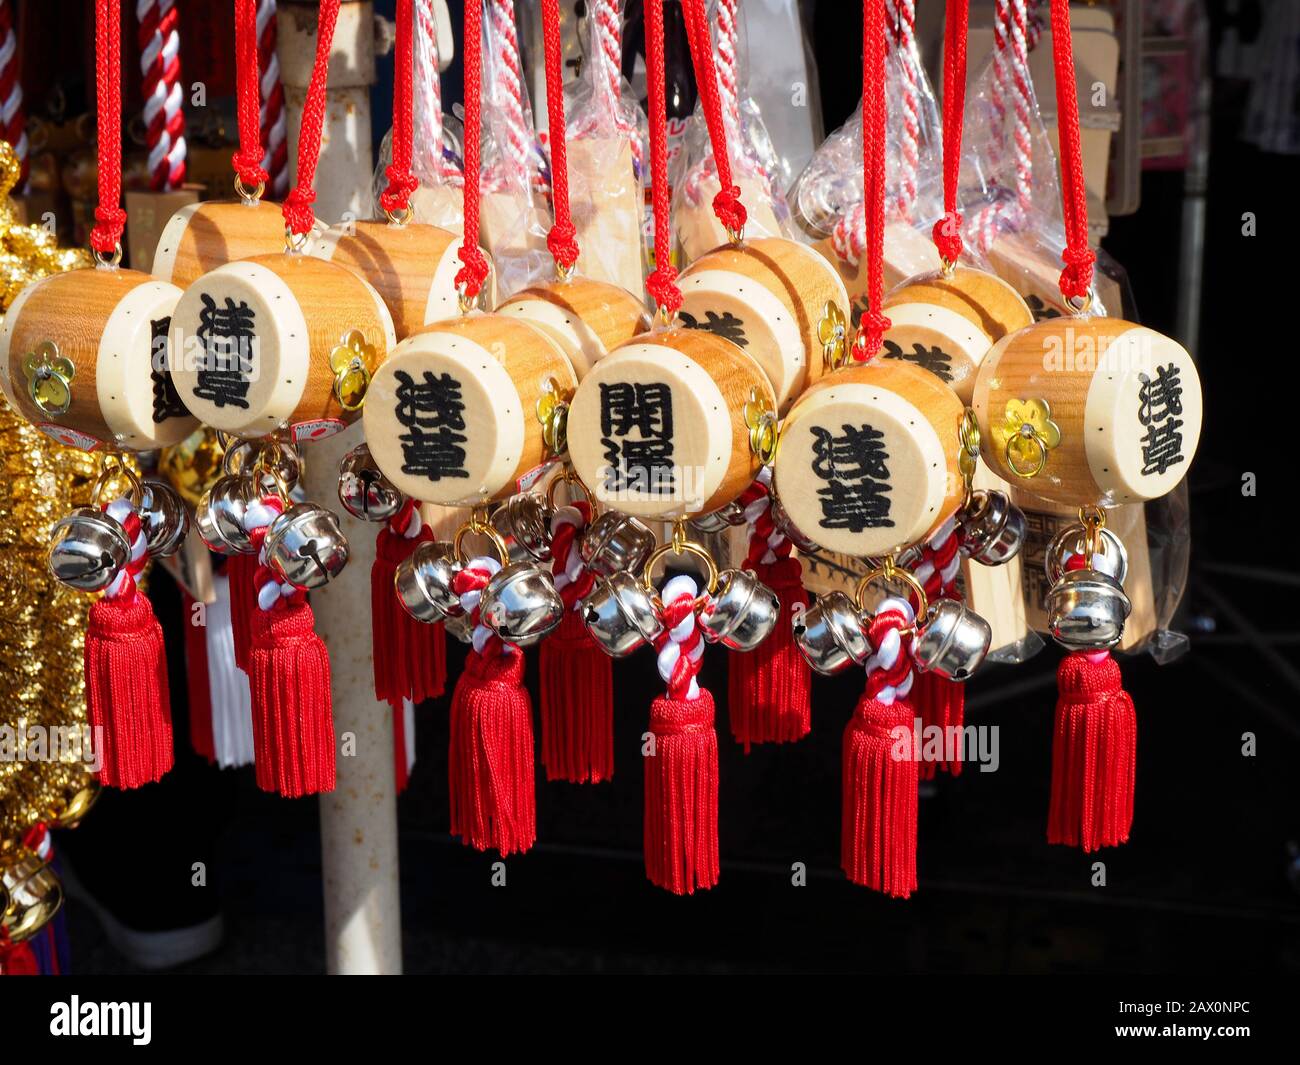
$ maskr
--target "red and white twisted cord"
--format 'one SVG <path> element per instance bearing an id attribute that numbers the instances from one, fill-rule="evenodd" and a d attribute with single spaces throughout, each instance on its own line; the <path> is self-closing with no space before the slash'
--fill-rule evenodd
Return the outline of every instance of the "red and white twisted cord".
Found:
<path id="1" fill-rule="evenodd" d="M 103 593 L 106 598 L 125 597 L 129 600 L 136 593 L 136 580 L 148 562 L 148 544 L 143 525 L 135 506 L 128 497 L 119 497 L 104 505 L 103 510 L 106 515 L 121 525 L 131 546 L 129 561 L 119 572 Z"/>
<path id="2" fill-rule="evenodd" d="M 838 257 L 847 264 L 856 268 L 859 264 L 866 248 L 865 204 L 859 202 L 840 216 L 832 229 L 831 236 L 832 246 Z"/>
<path id="3" fill-rule="evenodd" d="M 179 188 L 185 179 L 187 147 L 184 135 L 183 92 L 180 81 L 178 14 L 175 0 L 137 0 L 138 43 L 141 54 L 143 109 L 151 188 L 155 191 L 169 191 Z"/>
<path id="4" fill-rule="evenodd" d="M 49 861 L 53 854 L 52 841 L 49 826 L 43 822 L 38 822 L 30 827 L 23 835 L 22 842 L 25 847 L 43 861 Z"/>
<path id="5" fill-rule="evenodd" d="M 910 221 L 917 196 L 917 180 L 921 123 L 920 110 L 920 59 L 915 37 L 915 0 L 886 0 L 886 19 L 893 30 L 892 39 L 893 48 L 899 56 L 902 75 L 900 153 L 898 159 L 898 184 L 895 205 L 898 216 L 905 221 Z"/>
<path id="6" fill-rule="evenodd" d="M 590 592 L 595 579 L 587 568 L 581 554 L 580 545 L 583 533 L 590 522 L 592 514 L 591 505 L 584 499 L 556 509 L 550 524 L 551 533 L 552 572 L 554 583 L 567 609 L 577 609 L 580 603 Z"/>
<path id="7" fill-rule="evenodd" d="M 763 467 L 755 480 L 741 495 L 739 501 L 743 511 L 749 534 L 747 554 L 745 565 L 751 567 L 761 563 L 770 565 L 792 554 L 793 545 L 776 527 L 771 515 L 771 467 Z"/>
<path id="8" fill-rule="evenodd" d="M 257 0 L 256 19 L 260 81 L 260 126 L 264 153 L 262 165 L 269 175 L 268 188 L 274 198 L 281 199 L 287 194 L 289 186 L 287 124 L 284 94 L 277 54 L 276 0 Z"/>
<path id="9" fill-rule="evenodd" d="M 921 560 L 912 570 L 913 575 L 922 586 L 928 600 L 933 601 L 941 597 L 956 598 L 956 585 L 962 560 L 961 543 L 956 517 L 947 520 L 934 535 L 920 548 Z"/>
<path id="10" fill-rule="evenodd" d="M 278 496 L 267 495 L 249 506 L 244 514 L 244 526 L 257 554 L 257 565 L 254 570 L 253 583 L 258 608 L 263 611 L 282 610 L 305 601 L 306 592 L 291 584 L 281 582 L 269 566 L 264 541 L 270 525 L 283 513 L 285 504 Z"/>
<path id="11" fill-rule="evenodd" d="M 682 574 L 668 580 L 660 593 L 663 609 L 661 617 L 665 629 L 655 641 L 658 671 L 667 686 L 668 698 L 680 701 L 692 701 L 700 696 L 697 679 L 705 644 L 697 623 L 695 603 L 698 592 L 697 584 L 691 576 Z"/>
<path id="12" fill-rule="evenodd" d="M 719 92 L 729 137 L 734 140 L 739 137 L 739 104 L 740 98 L 738 64 L 738 0 L 718 0 L 716 19 L 717 27 L 717 71 Z"/>
<path id="13" fill-rule="evenodd" d="M 389 518 L 387 524 L 390 531 L 395 535 L 408 539 L 418 539 L 426 526 L 418 506 L 413 499 L 408 498 L 396 514 Z"/>
<path id="14" fill-rule="evenodd" d="M 489 628 L 480 621 L 479 605 L 482 593 L 492 578 L 502 569 L 501 564 L 496 558 L 478 557 L 469 561 L 456 575 L 451 586 L 459 598 L 462 609 L 473 625 L 471 641 L 473 650 L 483 657 L 490 657 L 507 652 L 507 645 Z"/>
<path id="15" fill-rule="evenodd" d="M 21 167 L 19 190 L 25 181 L 28 169 L 28 141 L 25 129 L 25 119 L 17 53 L 17 43 L 13 20 L 13 0 L 0 0 L 0 137 L 9 142 Z"/>
<path id="16" fill-rule="evenodd" d="M 414 11 L 417 31 L 414 38 L 414 124 L 415 172 L 434 183 L 459 176 L 458 169 L 443 158 L 444 132 L 440 74 L 440 62 L 434 6 L 437 0 L 416 0 Z"/>
<path id="17" fill-rule="evenodd" d="M 602 107 L 586 110 L 569 140 L 579 140 L 601 130 L 606 119 L 611 118 L 619 135 L 628 139 L 637 173 L 643 170 L 644 148 L 635 123 L 622 101 L 622 20 L 619 0 L 596 0 L 589 8 L 595 31 L 591 54 L 596 68 L 593 78 Z"/>
<path id="18" fill-rule="evenodd" d="M 901 598 L 887 597 L 880 602 L 864 631 L 872 652 L 864 664 L 867 676 L 866 695 L 885 705 L 890 705 L 898 698 L 905 698 L 913 687 L 914 675 L 911 654 L 912 634 L 903 635 L 900 631 L 911 626 L 915 616 L 912 606 Z"/>
<path id="19" fill-rule="evenodd" d="M 506 133 L 506 154 L 509 160 L 499 160 L 500 164 L 508 162 L 522 174 L 532 175 L 532 137 L 526 123 L 524 107 L 524 85 L 515 20 L 513 0 L 488 0 L 490 21 L 494 35 L 492 49 L 494 82 L 489 91 L 492 104 L 503 114 Z"/>

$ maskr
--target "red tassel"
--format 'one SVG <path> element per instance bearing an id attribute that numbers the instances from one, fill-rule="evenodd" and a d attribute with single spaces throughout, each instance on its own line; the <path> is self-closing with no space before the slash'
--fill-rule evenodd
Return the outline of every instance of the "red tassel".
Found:
<path id="1" fill-rule="evenodd" d="M 907 699 L 897 698 L 889 706 L 863 694 L 844 733 L 842 771 L 842 867 L 851 881 L 897 898 L 907 898 L 917 887 L 916 861 L 918 812 L 918 765 L 914 749 L 914 708 Z"/>
<path id="2" fill-rule="evenodd" d="M 335 787 L 335 740 L 332 716 L 329 658 L 324 644 L 314 629 L 314 617 L 308 603 L 285 600 L 285 606 L 268 611 L 255 610 L 248 659 L 257 786 L 289 798 L 330 791 Z"/>
<path id="3" fill-rule="evenodd" d="M 801 580 L 802 567 L 797 559 L 788 557 L 771 564 L 757 563 L 754 567 L 757 576 L 779 596 L 782 622 L 753 653 L 730 655 L 728 703 L 731 731 L 736 741 L 742 744 L 747 754 L 754 743 L 793 742 L 802 739 L 811 729 L 810 671 L 794 643 L 792 627 L 786 621 L 798 611 L 807 608 L 809 599 Z"/>
<path id="4" fill-rule="evenodd" d="M 1086 853 L 1128 841 L 1133 818 L 1136 756 L 1136 716 L 1131 697 L 1123 690 L 1120 668 L 1108 652 L 1078 652 L 1067 655 L 1058 668 L 1058 699 L 1054 723 L 1053 766 L 1048 832 L 1048 843 L 1081 846 Z"/>
<path id="5" fill-rule="evenodd" d="M 39 963 L 29 942 L 12 943 L 4 930 L 0 928 L 0 975 L 11 976 L 41 976 Z"/>
<path id="6" fill-rule="evenodd" d="M 964 726 L 964 683 L 955 682 L 934 673 L 920 673 L 915 676 L 913 689 L 910 695 L 921 717 L 923 744 L 918 763 L 919 779 L 931 781 L 939 770 L 958 776 L 962 770 L 962 748 L 961 731 Z M 938 730 L 941 737 L 941 753 L 939 759 L 931 759 L 925 756 L 926 744 L 932 726 Z M 947 757 L 951 748 L 952 758 Z M 955 738 L 950 745 L 950 737 Z"/>
<path id="7" fill-rule="evenodd" d="M 394 587 L 396 567 L 410 555 L 419 544 L 434 539 L 433 532 L 426 525 L 418 537 L 408 538 L 385 526 L 379 532 L 376 545 L 376 558 L 371 571 L 374 682 L 376 700 L 397 704 L 405 697 L 417 704 L 441 696 L 445 690 L 446 676 L 445 632 L 442 624 L 427 624 L 415 620 L 400 607 Z"/>
<path id="8" fill-rule="evenodd" d="M 259 613 L 253 579 L 258 564 L 257 553 L 228 555 L 226 572 L 229 586 L 231 621 L 235 663 L 244 673 L 249 671 L 249 655 L 254 614 Z"/>
<path id="9" fill-rule="evenodd" d="M 559 628 L 540 645 L 540 705 L 542 740 L 542 759 L 548 781 L 588 782 L 597 783 L 611 779 L 614 769 L 612 685 L 612 663 L 588 633 L 577 610 L 567 608 Z"/>
<path id="10" fill-rule="evenodd" d="M 99 731 L 102 765 L 98 778 L 105 785 L 129 789 L 159 780 L 173 765 L 173 744 L 167 671 L 162 633 L 148 599 L 131 587 L 124 595 L 100 598 L 90 608 L 84 655 L 87 710 L 90 724 Z"/>
<path id="11" fill-rule="evenodd" d="M 190 740 L 193 751 L 210 762 L 215 762 L 215 751 L 205 627 L 194 624 L 194 606 L 196 601 L 186 592 L 182 592 L 183 619 L 182 623 L 185 635 L 185 647 L 189 712 Z"/>
<path id="12" fill-rule="evenodd" d="M 536 814 L 533 735 L 530 698 L 522 685 L 524 660 L 521 652 L 514 648 L 486 657 L 472 650 L 454 691 L 451 708 L 449 769 L 451 832 L 478 850 L 495 849 L 503 856 L 527 851 L 536 839 Z"/>
<path id="13" fill-rule="evenodd" d="M 646 872 L 651 883 L 680 895 L 715 886 L 720 874 L 718 831 L 718 751 L 714 720 L 714 701 L 708 690 L 700 689 L 698 698 L 689 701 L 660 696 L 653 701 L 650 713 L 650 729 L 654 739 L 653 755 L 646 759 L 644 845 Z"/>
<path id="14" fill-rule="evenodd" d="M 409 784 L 406 727 L 406 710 L 403 702 L 399 701 L 390 705 L 392 716 L 394 743 L 395 793 L 401 795 Z"/>

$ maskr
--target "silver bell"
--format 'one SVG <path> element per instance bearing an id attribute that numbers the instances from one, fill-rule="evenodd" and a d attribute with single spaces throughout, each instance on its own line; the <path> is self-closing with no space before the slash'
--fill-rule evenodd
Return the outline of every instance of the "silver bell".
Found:
<path id="1" fill-rule="evenodd" d="M 775 628 L 780 616 L 780 603 L 775 593 L 760 581 L 751 569 L 728 569 L 720 573 L 711 606 L 700 614 L 699 622 L 702 636 L 708 643 L 720 643 L 732 651 L 751 651 L 764 641 Z"/>
<path id="2" fill-rule="evenodd" d="M 944 598 L 930 604 L 924 623 L 913 642 L 912 653 L 913 661 L 920 672 L 933 672 L 952 681 L 962 681 L 971 676 L 987 654 L 992 638 L 991 627 L 987 621 L 960 602 Z"/>
<path id="3" fill-rule="evenodd" d="M 781 534 L 800 552 L 807 553 L 819 550 L 819 545 L 813 540 L 804 534 L 794 523 L 778 498 L 774 494 L 771 498 L 769 513 L 775 528 Z"/>
<path id="4" fill-rule="evenodd" d="M 453 581 L 464 565 L 456 559 L 452 544 L 440 541 L 429 541 L 420 544 L 397 565 L 394 582 L 398 599 L 408 614 L 417 621 L 431 623 L 459 618 L 464 614 L 459 597 L 453 589 Z"/>
<path id="5" fill-rule="evenodd" d="M 608 577 L 620 572 L 637 574 L 655 547 L 655 534 L 637 518 L 614 511 L 607 511 L 595 519 L 588 528 L 582 539 L 581 554 L 586 567 L 595 575 Z"/>
<path id="6" fill-rule="evenodd" d="M 369 522 L 384 522 L 396 515 L 402 508 L 406 497 L 383 473 L 373 459 L 368 444 L 362 443 L 349 452 L 340 463 L 338 490 L 338 497 L 345 510 L 354 517 Z"/>
<path id="7" fill-rule="evenodd" d="M 95 507 L 79 507 L 54 524 L 51 533 L 51 543 L 48 561 L 51 574 L 62 584 L 81 591 L 98 592 L 107 588 L 131 559 L 131 544 L 121 524 Z"/>
<path id="8" fill-rule="evenodd" d="M 178 493 L 167 482 L 150 478 L 142 482 L 141 501 L 137 511 L 146 537 L 148 553 L 152 556 L 165 557 L 175 553 L 183 544 L 189 529 L 189 514 Z"/>
<path id="9" fill-rule="evenodd" d="M 349 547 L 336 514 L 310 502 L 295 504 L 275 519 L 267 530 L 264 545 L 268 564 L 279 580 L 305 590 L 320 588 L 339 575 L 347 564 Z"/>
<path id="10" fill-rule="evenodd" d="M 859 612 L 853 601 L 841 591 L 820 595 L 809 607 L 792 618 L 794 640 L 801 654 L 813 670 L 824 675 L 833 675 L 854 664 L 862 665 L 872 652 L 863 630 Z"/>
<path id="11" fill-rule="evenodd" d="M 1064 527 L 1050 543 L 1045 556 L 1045 570 L 1052 585 L 1059 583 L 1064 573 L 1067 559 L 1071 554 L 1080 554 L 1087 550 L 1087 531 L 1082 523 L 1074 523 Z M 1109 576 L 1122 585 L 1127 576 L 1128 566 L 1127 552 L 1122 542 L 1114 532 L 1104 527 L 1099 530 L 1099 550 L 1088 562 L 1088 569 Z"/>
<path id="12" fill-rule="evenodd" d="M 696 530 L 704 534 L 724 533 L 730 528 L 745 524 L 745 516 L 744 509 L 738 501 L 731 501 L 723 507 L 715 511 L 692 518 L 690 524 Z"/>
<path id="13" fill-rule="evenodd" d="M 1112 576 L 1093 570 L 1081 569 L 1065 573 L 1048 592 L 1047 607 L 1049 628 L 1055 641 L 1070 651 L 1096 651 L 1107 650 L 1117 645 L 1122 638 L 1125 621 L 1131 610 L 1131 603 L 1118 582 Z"/>
<path id="14" fill-rule="evenodd" d="M 587 630 L 604 651 L 612 657 L 621 658 L 652 642 L 663 632 L 663 625 L 655 609 L 651 594 L 638 579 L 625 572 L 618 572 L 609 577 L 598 578 L 592 591 L 582 602 L 581 611 Z"/>
<path id="15" fill-rule="evenodd" d="M 520 493 L 511 497 L 495 511 L 491 518 L 491 523 L 507 542 L 512 562 L 536 561 L 545 562 L 551 560 L 551 521 L 554 511 L 544 498 L 534 493 Z"/>
<path id="16" fill-rule="evenodd" d="M 225 475 L 218 479 L 202 496 L 196 509 L 195 518 L 196 529 L 206 546 L 213 551 L 226 555 L 252 552 L 252 544 L 244 527 L 245 512 L 254 500 L 253 486 L 248 478 L 238 475 Z"/>
<path id="17" fill-rule="evenodd" d="M 550 574 L 531 563 L 517 563 L 507 566 L 495 574 L 483 590 L 479 603 L 479 621 L 505 642 L 520 647 L 532 646 L 558 627 L 563 618 L 565 606 Z"/>
<path id="18" fill-rule="evenodd" d="M 276 457 L 270 468 L 276 476 L 267 476 L 267 487 L 277 487 L 281 481 L 290 491 L 296 486 L 302 474 L 302 463 L 295 446 L 281 442 L 276 445 Z M 237 441 L 227 450 L 223 459 L 223 473 L 230 475 L 249 474 L 256 460 L 265 454 L 265 441 Z"/>
<path id="19" fill-rule="evenodd" d="M 959 516 L 963 537 L 963 550 L 972 560 L 987 566 L 1001 565 L 1016 556 L 1023 544 L 1026 536 L 1026 519 L 1023 511 L 1012 503 L 1005 492 L 980 490 L 972 493 L 970 501 Z"/>

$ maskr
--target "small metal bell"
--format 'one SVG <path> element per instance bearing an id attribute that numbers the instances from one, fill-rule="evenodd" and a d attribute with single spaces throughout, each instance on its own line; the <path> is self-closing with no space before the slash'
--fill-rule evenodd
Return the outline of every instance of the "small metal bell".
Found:
<path id="1" fill-rule="evenodd" d="M 346 511 L 354 517 L 368 522 L 384 522 L 396 515 L 402 508 L 406 497 L 381 471 L 371 455 L 368 444 L 362 443 L 347 454 L 340 464 L 338 491 L 339 500 Z"/>
<path id="2" fill-rule="evenodd" d="M 21 845 L 9 845 L 0 856 L 0 900 L 8 895 L 8 904 L 0 913 L 0 937 L 16 944 L 33 938 L 56 915 L 63 901 L 63 890 L 59 879 L 52 868 L 33 850 Z"/>
<path id="3" fill-rule="evenodd" d="M 228 475 L 248 474 L 251 470 L 252 465 L 264 452 L 265 441 L 238 441 L 227 450 L 223 459 L 223 472 Z M 297 485 L 302 473 L 302 463 L 296 448 L 289 444 L 281 442 L 277 446 L 277 455 L 270 468 L 291 491 Z M 275 484 L 274 478 L 268 478 L 268 487 Z"/>
<path id="4" fill-rule="evenodd" d="M 1016 556 L 1025 541 L 1027 525 L 1023 511 L 1012 503 L 1005 492 L 980 490 L 973 493 L 969 503 L 959 516 L 962 531 L 964 552 L 975 561 L 988 566 L 1001 565 Z"/>
<path id="5" fill-rule="evenodd" d="M 582 614 L 588 633 L 610 657 L 622 658 L 652 642 L 663 632 L 663 625 L 655 609 L 653 599 L 640 580 L 625 572 L 618 572 L 609 577 L 598 578 L 592 591 L 581 603 Z"/>
<path id="6" fill-rule="evenodd" d="M 801 654 L 813 670 L 824 675 L 833 675 L 852 665 L 864 663 L 871 653 L 870 646 L 863 631 L 859 611 L 851 598 L 841 592 L 832 592 L 821 596 L 805 610 L 793 616 L 792 621 L 794 640 Z"/>
<path id="7" fill-rule="evenodd" d="M 226 555 L 252 552 L 252 544 L 244 527 L 244 518 L 248 507 L 254 500 L 253 485 L 249 479 L 240 475 L 225 475 L 218 479 L 201 497 L 195 513 L 195 525 L 201 539 L 212 551 Z"/>
<path id="8" fill-rule="evenodd" d="M 1081 569 L 1065 573 L 1048 592 L 1047 607 L 1049 628 L 1055 641 L 1069 651 L 1098 651 L 1113 648 L 1122 638 L 1125 621 L 1131 610 L 1131 603 L 1120 584 L 1110 575 L 1093 570 Z"/>
<path id="9" fill-rule="evenodd" d="M 322 507 L 308 502 L 293 505 L 272 522 L 266 533 L 264 544 L 268 564 L 279 580 L 305 590 L 320 588 L 339 575 L 347 564 L 349 545 L 340 527 L 337 515 Z"/>
<path id="10" fill-rule="evenodd" d="M 81 591 L 98 592 L 107 588 L 131 559 L 131 544 L 121 524 L 98 509 L 91 507 L 80 507 L 58 521 L 52 529 L 48 562 L 51 574 L 62 584 Z"/>
<path id="11" fill-rule="evenodd" d="M 815 551 L 819 549 L 819 545 L 798 529 L 777 497 L 774 494 L 771 498 L 769 514 L 776 530 L 784 536 L 798 551 L 806 553 Z"/>
<path id="12" fill-rule="evenodd" d="M 1086 551 L 1087 531 L 1082 523 L 1073 523 L 1063 528 L 1049 544 L 1045 557 L 1045 570 L 1052 585 L 1059 583 L 1065 571 L 1065 566 L 1068 556 Z M 1127 551 L 1119 537 L 1109 529 L 1104 527 L 1099 530 L 1099 541 L 1100 551 L 1088 560 L 1088 568 L 1095 572 L 1107 575 L 1122 585 L 1127 576 L 1128 566 Z"/>
<path id="13" fill-rule="evenodd" d="M 551 560 L 551 521 L 554 511 L 543 497 L 535 493 L 519 493 L 509 498 L 491 517 L 491 523 L 507 542 L 512 562 L 536 561 L 545 562 Z"/>
<path id="14" fill-rule="evenodd" d="M 459 618 L 464 614 L 459 597 L 453 589 L 453 581 L 464 565 L 456 559 L 452 544 L 444 541 L 430 541 L 419 544 L 396 568 L 394 583 L 398 599 L 408 614 L 417 621 L 431 623 Z"/>
<path id="15" fill-rule="evenodd" d="M 730 528 L 745 524 L 745 516 L 744 509 L 738 501 L 731 501 L 723 507 L 707 514 L 697 516 L 691 519 L 690 524 L 696 530 L 704 534 L 724 533 Z"/>
<path id="16" fill-rule="evenodd" d="M 479 603 L 479 620 L 505 642 L 521 647 L 532 646 L 558 627 L 563 618 L 565 606 L 550 574 L 531 563 L 516 563 L 507 566 L 494 575 L 483 591 Z"/>
<path id="17" fill-rule="evenodd" d="M 933 672 L 950 680 L 963 681 L 973 674 L 987 654 L 992 638 L 991 628 L 987 621 L 961 603 L 951 599 L 942 599 L 930 604 L 925 621 L 913 642 L 912 651 L 913 661 L 920 672 Z"/>
<path id="18" fill-rule="evenodd" d="M 620 572 L 637 574 L 655 547 L 655 534 L 637 518 L 614 511 L 607 511 L 595 519 L 588 528 L 582 540 L 581 555 L 588 569 L 595 575 L 608 577 Z"/>
<path id="19" fill-rule="evenodd" d="M 708 643 L 719 643 L 733 651 L 751 651 L 764 641 L 775 628 L 780 616 L 780 603 L 775 593 L 758 579 L 751 569 L 728 569 L 720 573 L 711 606 L 700 614 L 699 622 L 702 636 Z"/>
<path id="20" fill-rule="evenodd" d="M 150 478 L 143 481 L 140 506 L 138 512 L 146 538 L 149 555 L 156 557 L 164 557 L 175 553 L 183 544 L 189 529 L 189 514 L 179 495 L 168 482 Z"/>

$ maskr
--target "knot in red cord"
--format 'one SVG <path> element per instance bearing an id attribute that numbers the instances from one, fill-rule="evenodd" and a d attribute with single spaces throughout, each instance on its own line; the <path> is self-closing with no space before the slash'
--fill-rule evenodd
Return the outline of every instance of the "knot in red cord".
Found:
<path id="1" fill-rule="evenodd" d="M 934 225 L 932 235 L 935 245 L 942 259 L 948 263 L 956 263 L 961 257 L 963 246 L 961 234 L 963 223 L 962 215 L 955 210 L 946 212 Z"/>
<path id="2" fill-rule="evenodd" d="M 1060 289 L 1065 296 L 1080 299 L 1086 298 L 1090 291 L 1096 255 L 1090 247 L 1075 248 L 1068 246 L 1062 251 L 1062 257 L 1065 267 L 1060 276 Z"/>
<path id="3" fill-rule="evenodd" d="M 403 212 L 407 209 L 411 197 L 420 185 L 419 179 L 408 168 L 392 164 L 386 168 L 385 173 L 389 183 L 387 187 L 380 197 L 380 205 L 386 212 L 397 213 Z"/>
<path id="4" fill-rule="evenodd" d="M 740 187 L 733 185 L 721 189 L 714 197 L 712 204 L 715 215 L 729 232 L 740 233 L 744 228 L 747 217 L 746 209 L 740 199 Z"/>
<path id="5" fill-rule="evenodd" d="M 259 184 L 263 184 L 269 180 L 268 172 L 261 164 L 263 153 L 259 144 L 246 150 L 242 148 L 236 151 L 232 157 L 232 164 L 240 180 L 250 192 Z"/>
<path id="6" fill-rule="evenodd" d="M 94 250 L 106 255 L 113 253 L 118 248 L 127 217 L 125 210 L 115 206 L 98 206 L 95 210 L 96 225 L 90 234 L 90 244 Z"/>
<path id="7" fill-rule="evenodd" d="M 683 300 L 682 294 L 676 283 L 677 271 L 668 262 L 656 268 L 647 280 L 646 287 L 657 306 L 665 310 L 670 314 L 675 314 L 681 307 Z"/>
<path id="8" fill-rule="evenodd" d="M 881 349 L 884 334 L 893 326 L 891 320 L 878 310 L 870 309 L 862 314 L 858 331 L 857 342 L 852 349 L 854 359 L 861 364 L 874 358 Z"/>
<path id="9" fill-rule="evenodd" d="M 282 214 L 288 228 L 297 235 L 309 234 L 316 222 L 312 206 L 317 196 L 312 188 L 298 185 L 290 193 L 282 205 Z"/>
<path id="10" fill-rule="evenodd" d="M 488 271 L 488 264 L 475 240 L 467 240 L 462 243 L 458 253 L 463 265 L 455 278 L 455 283 L 458 289 L 462 287 L 467 298 L 472 300 L 477 297 Z"/>
<path id="11" fill-rule="evenodd" d="M 573 268 L 579 255 L 579 247 L 576 240 L 576 228 L 571 221 L 557 219 L 548 234 L 547 239 L 548 250 L 559 267 L 567 271 Z"/>

